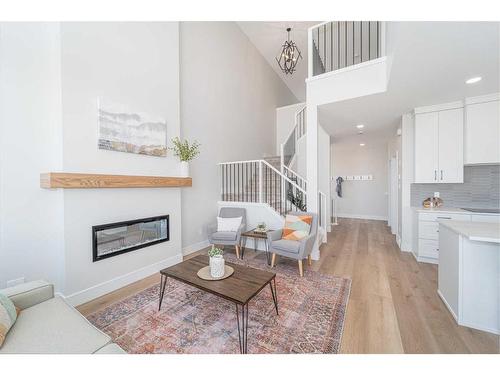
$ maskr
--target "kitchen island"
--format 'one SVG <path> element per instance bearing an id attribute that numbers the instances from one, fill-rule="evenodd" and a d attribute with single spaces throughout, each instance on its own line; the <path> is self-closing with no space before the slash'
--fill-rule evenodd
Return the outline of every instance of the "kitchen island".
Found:
<path id="1" fill-rule="evenodd" d="M 500 334 L 500 223 L 444 220 L 439 220 L 439 255 L 438 278 L 438 293 L 441 298 L 459 325 L 465 326 L 493 333 Z"/>

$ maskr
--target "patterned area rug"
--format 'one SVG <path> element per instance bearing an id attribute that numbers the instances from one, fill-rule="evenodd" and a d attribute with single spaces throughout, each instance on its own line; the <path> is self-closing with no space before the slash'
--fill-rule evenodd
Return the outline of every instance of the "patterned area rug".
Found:
<path id="1" fill-rule="evenodd" d="M 116 343 L 129 353 L 239 353 L 238 334 L 236 322 L 235 305 L 220 298 L 169 278 L 161 311 L 158 312 L 159 285 L 153 286 L 88 316 L 87 319 L 100 329 L 111 336 Z M 249 304 L 248 353 L 339 353 L 345 315 L 351 284 L 351 279 L 328 276 L 306 269 L 303 279 L 299 277 L 295 262 L 281 262 L 275 267 L 279 307 L 279 316 L 276 315 L 269 286 L 263 289 Z M 225 254 L 226 261 L 267 270 L 271 270 L 263 259 L 237 260 L 233 254 Z"/>

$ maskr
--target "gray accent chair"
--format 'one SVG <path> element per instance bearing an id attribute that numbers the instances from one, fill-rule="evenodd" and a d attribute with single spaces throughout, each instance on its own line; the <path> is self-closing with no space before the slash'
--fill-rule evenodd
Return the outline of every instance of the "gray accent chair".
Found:
<path id="1" fill-rule="evenodd" d="M 242 217 L 242 222 L 237 232 L 228 232 L 224 231 L 218 232 L 217 229 L 217 222 L 209 225 L 208 232 L 208 237 L 210 244 L 214 245 L 231 246 L 235 246 L 236 254 L 237 258 L 240 258 L 241 238 L 241 233 L 245 231 L 246 225 L 246 212 L 245 208 L 235 207 L 222 207 L 220 211 L 218 216 L 224 218 L 231 218 Z"/>
<path id="2" fill-rule="evenodd" d="M 317 236 L 318 228 L 318 217 L 316 213 L 308 212 L 290 212 L 289 215 L 303 216 L 308 215 L 312 216 L 312 222 L 309 235 L 300 241 L 288 240 L 282 239 L 282 234 L 283 230 L 281 229 L 270 232 L 268 236 L 268 244 L 269 250 L 272 254 L 271 267 L 274 267 L 276 260 L 276 255 L 278 255 L 298 260 L 299 272 L 300 276 L 303 277 L 303 266 L 302 261 L 307 258 L 309 266 L 312 263 L 311 254 Z"/>

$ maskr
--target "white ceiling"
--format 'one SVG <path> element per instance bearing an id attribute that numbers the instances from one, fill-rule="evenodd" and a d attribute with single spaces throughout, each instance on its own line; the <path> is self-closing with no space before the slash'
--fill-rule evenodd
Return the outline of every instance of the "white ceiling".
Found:
<path id="1" fill-rule="evenodd" d="M 450 102 L 470 96 L 480 95 L 499 91 L 499 72 L 500 68 L 499 53 L 500 23 L 448 22 L 390 22 L 387 27 L 387 52 L 393 56 L 388 92 L 320 106 L 320 123 L 335 139 L 352 138 L 357 132 L 355 125 L 361 123 L 365 125 L 364 134 L 358 137 L 359 142 L 370 143 L 370 138 L 382 134 L 394 134 L 402 114 L 411 111 L 414 107 Z M 483 76 L 482 82 L 467 86 L 464 81 L 473 76 Z"/>
<path id="2" fill-rule="evenodd" d="M 299 101 L 304 102 L 306 97 L 306 89 L 305 80 L 307 76 L 307 29 L 321 22 L 319 20 L 314 22 L 238 22 L 238 25 L 289 88 Z M 281 71 L 275 59 L 279 53 L 282 45 L 287 38 L 286 27 L 292 27 L 291 38 L 297 45 L 303 58 L 298 62 L 296 71 L 292 74 L 287 75 Z"/>

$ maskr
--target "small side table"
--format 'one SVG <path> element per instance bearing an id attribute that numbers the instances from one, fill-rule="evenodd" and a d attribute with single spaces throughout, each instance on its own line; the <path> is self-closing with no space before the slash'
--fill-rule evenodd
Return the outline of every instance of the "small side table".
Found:
<path id="1" fill-rule="evenodd" d="M 263 240 L 265 245 L 265 249 L 267 261 L 268 265 L 271 265 L 271 256 L 269 252 L 268 244 L 267 240 L 268 236 L 268 233 L 272 231 L 273 230 L 268 230 L 265 232 L 255 232 L 255 229 L 252 229 L 252 230 L 242 233 L 241 236 L 245 240 L 241 250 L 241 259 L 243 259 L 246 246 L 246 245 L 248 238 L 253 238 L 254 242 L 255 248 L 257 248 L 258 240 Z"/>

